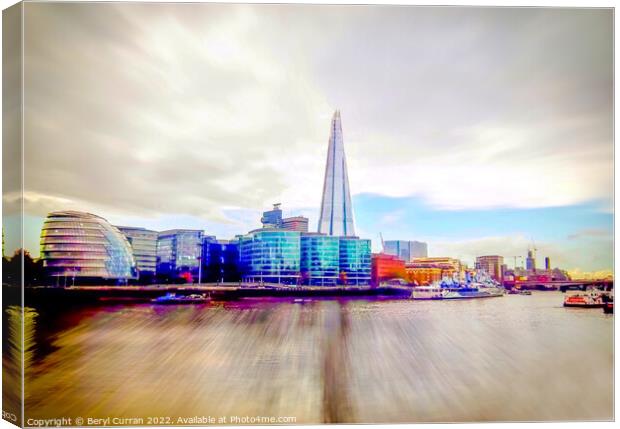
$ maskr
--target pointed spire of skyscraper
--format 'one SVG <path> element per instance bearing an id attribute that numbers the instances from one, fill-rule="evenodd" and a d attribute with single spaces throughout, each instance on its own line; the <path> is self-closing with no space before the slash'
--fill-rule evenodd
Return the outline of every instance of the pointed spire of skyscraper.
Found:
<path id="1" fill-rule="evenodd" d="M 355 234 L 346 160 L 344 150 L 340 111 L 336 110 L 332 118 L 326 166 L 318 232 L 336 236 L 354 236 Z"/>

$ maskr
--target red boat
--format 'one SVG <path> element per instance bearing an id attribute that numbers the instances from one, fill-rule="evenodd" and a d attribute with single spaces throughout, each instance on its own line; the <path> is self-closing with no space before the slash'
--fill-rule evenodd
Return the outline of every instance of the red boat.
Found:
<path id="1" fill-rule="evenodd" d="M 602 294 L 593 292 L 584 292 L 586 293 L 566 294 L 564 301 L 564 307 L 594 308 L 599 308 L 603 307 L 605 303 L 604 303 L 602 298 Z"/>

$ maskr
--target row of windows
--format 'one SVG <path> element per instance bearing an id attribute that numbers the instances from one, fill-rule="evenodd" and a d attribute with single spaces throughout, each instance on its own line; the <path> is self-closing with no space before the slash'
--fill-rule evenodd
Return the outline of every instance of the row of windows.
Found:
<path id="1" fill-rule="evenodd" d="M 84 236 L 101 237 L 102 233 L 100 229 L 86 229 L 64 228 L 58 229 L 43 229 L 41 232 L 41 237 L 60 236 L 65 236 L 69 237 L 74 236 Z"/>
<path id="2" fill-rule="evenodd" d="M 107 242 L 101 234 L 100 236 L 69 236 L 47 237 L 42 237 L 40 244 L 63 243 L 69 243 L 67 244 L 76 243 L 101 244 L 106 244 Z"/>
<path id="3" fill-rule="evenodd" d="M 40 247 L 42 252 L 51 251 L 71 251 L 94 252 L 105 252 L 106 250 L 104 243 L 98 244 L 85 244 L 65 243 L 60 244 L 44 244 Z"/>

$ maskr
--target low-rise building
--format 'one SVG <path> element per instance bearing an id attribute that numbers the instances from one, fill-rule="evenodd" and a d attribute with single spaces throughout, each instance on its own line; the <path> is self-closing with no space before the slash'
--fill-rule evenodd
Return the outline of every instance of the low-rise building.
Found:
<path id="1" fill-rule="evenodd" d="M 407 280 L 411 283 L 418 285 L 429 285 L 436 281 L 440 281 L 442 277 L 442 268 L 422 267 L 414 267 L 406 266 L 406 272 Z"/>
<path id="2" fill-rule="evenodd" d="M 421 269 L 439 269 L 440 271 L 439 280 L 443 277 L 448 277 L 452 278 L 456 277 L 461 280 L 464 280 L 465 265 L 460 260 L 449 257 L 429 257 L 425 258 L 416 258 L 411 262 L 406 264 L 406 271 L 409 276 L 427 276 L 425 275 L 436 277 L 437 271 L 421 271 Z"/>
<path id="3" fill-rule="evenodd" d="M 393 255 L 382 253 L 372 254 L 371 284 L 378 285 L 383 281 L 394 279 L 406 279 L 405 265 L 405 261 Z"/>

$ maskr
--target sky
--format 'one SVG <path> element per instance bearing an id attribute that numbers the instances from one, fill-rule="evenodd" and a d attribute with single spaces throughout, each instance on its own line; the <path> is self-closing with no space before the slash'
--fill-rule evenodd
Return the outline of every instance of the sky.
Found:
<path id="1" fill-rule="evenodd" d="M 358 236 L 372 239 L 375 252 L 381 250 L 379 237 L 428 241 L 430 256 L 457 256 L 470 264 L 478 254 L 503 254 L 509 266 L 531 246 L 538 248 L 539 264 L 549 255 L 553 265 L 571 270 L 596 271 L 612 269 L 613 236 L 612 9 L 599 9 L 190 4 L 25 4 L 25 246 L 37 256 L 38 236 L 46 213 L 70 208 L 95 213 L 115 224 L 142 226 L 153 229 L 196 228 L 225 239 L 258 227 L 261 212 L 280 202 L 286 215 L 307 215 L 313 231 L 317 225 L 331 115 L 340 109 Z M 5 216 L 15 213 L 18 193 L 4 192 Z M 7 248 L 19 243 L 7 236 Z"/>

